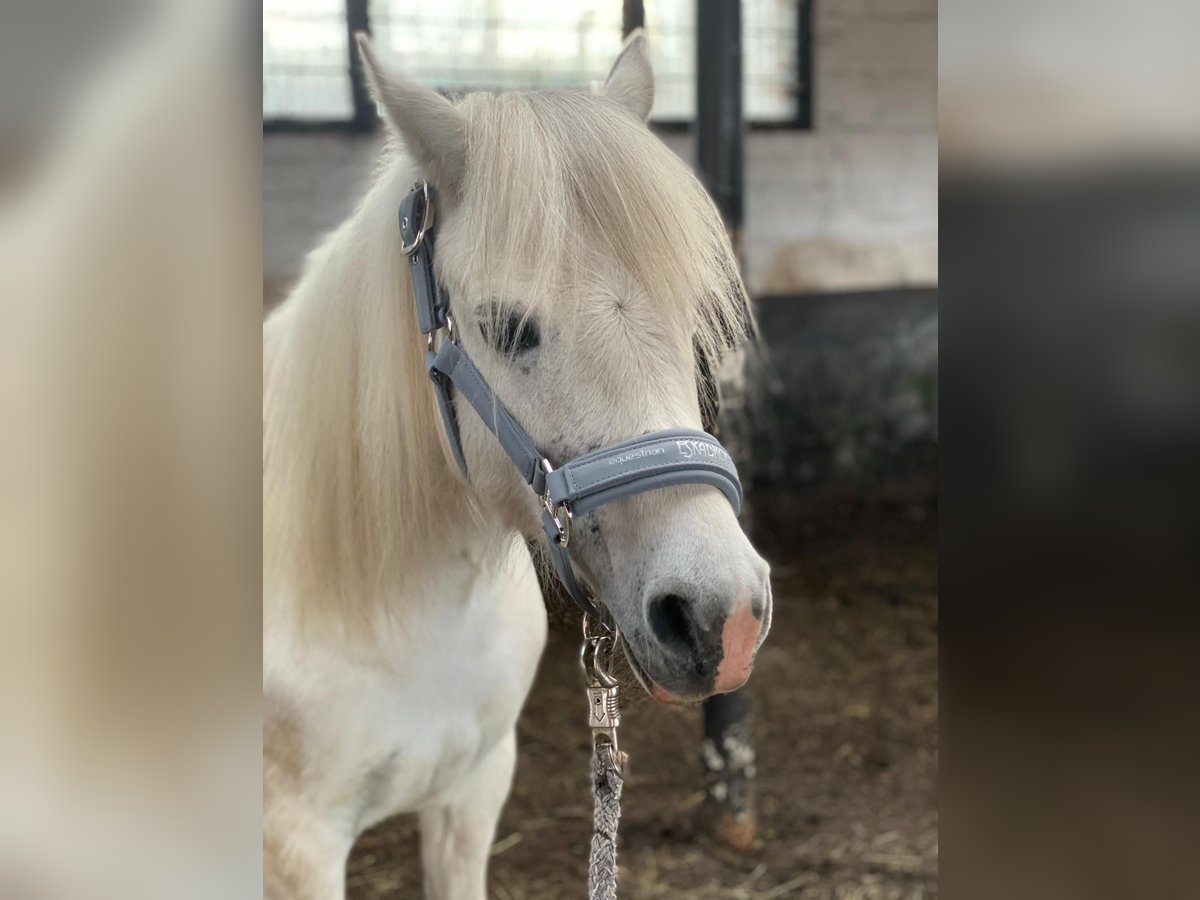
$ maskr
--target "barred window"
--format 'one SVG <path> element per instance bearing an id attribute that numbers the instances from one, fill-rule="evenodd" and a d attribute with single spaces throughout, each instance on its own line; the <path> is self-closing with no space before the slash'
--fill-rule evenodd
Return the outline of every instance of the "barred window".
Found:
<path id="1" fill-rule="evenodd" d="M 620 49 L 622 4 L 616 0 L 523 0 L 520 4 L 491 0 L 369 0 L 369 23 L 380 55 L 408 76 L 442 91 L 522 89 L 588 85 L 603 78 Z M 348 21 L 345 0 L 264 0 L 263 120 L 349 121 L 355 113 L 349 65 Z M 809 0 L 747 0 L 742 4 L 744 108 L 747 119 L 757 124 L 806 126 L 808 117 L 802 61 L 810 51 L 805 21 Z M 695 110 L 695 0 L 646 0 L 645 15 L 657 85 L 652 121 L 667 123 L 691 121 Z"/>
<path id="2" fill-rule="evenodd" d="M 349 70 L 349 34 L 344 0 L 263 0 L 263 120 L 282 119 L 348 121 L 353 117 L 354 109 Z"/>

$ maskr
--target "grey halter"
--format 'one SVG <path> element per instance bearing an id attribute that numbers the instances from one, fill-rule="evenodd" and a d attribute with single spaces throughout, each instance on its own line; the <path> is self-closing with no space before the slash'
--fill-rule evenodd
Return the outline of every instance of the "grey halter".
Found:
<path id="1" fill-rule="evenodd" d="M 495 435 L 525 481 L 541 499 L 543 523 L 556 573 L 573 600 L 586 612 L 604 622 L 605 616 L 588 590 L 576 579 L 569 551 L 573 516 L 584 515 L 607 503 L 657 489 L 684 484 L 703 484 L 717 488 L 740 514 L 741 487 L 733 460 L 717 439 L 694 429 L 669 429 L 646 434 L 594 451 L 554 468 L 529 435 L 502 404 L 457 339 L 447 297 L 434 271 L 434 208 L 432 188 L 422 179 L 402 201 L 399 213 L 402 249 L 409 258 L 420 331 L 427 339 L 426 362 L 453 457 L 466 478 L 468 474 L 452 399 L 452 388 L 458 391 Z M 447 339 L 437 343 L 434 336 L 445 328 Z"/>

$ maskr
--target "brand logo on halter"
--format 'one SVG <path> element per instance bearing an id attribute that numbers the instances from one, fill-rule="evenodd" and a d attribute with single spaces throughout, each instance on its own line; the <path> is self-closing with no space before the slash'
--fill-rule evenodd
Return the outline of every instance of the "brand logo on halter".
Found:
<path id="1" fill-rule="evenodd" d="M 619 465 L 646 457 L 665 454 L 666 448 L 659 446 L 650 446 L 652 447 L 639 448 L 608 459 L 608 465 Z"/>
<path id="2" fill-rule="evenodd" d="M 728 452 L 718 445 L 694 439 L 677 439 L 675 443 L 679 452 L 684 459 L 701 458 L 711 459 L 720 462 L 731 460 Z"/>

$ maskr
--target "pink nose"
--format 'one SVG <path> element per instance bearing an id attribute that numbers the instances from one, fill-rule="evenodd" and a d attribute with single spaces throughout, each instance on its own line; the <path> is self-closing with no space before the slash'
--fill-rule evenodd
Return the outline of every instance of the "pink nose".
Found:
<path id="1" fill-rule="evenodd" d="M 762 621 L 753 615 L 750 589 L 743 589 L 739 594 L 734 610 L 727 616 L 722 632 L 722 655 L 713 690 L 717 693 L 729 692 L 741 686 L 749 676 L 762 626 Z"/>

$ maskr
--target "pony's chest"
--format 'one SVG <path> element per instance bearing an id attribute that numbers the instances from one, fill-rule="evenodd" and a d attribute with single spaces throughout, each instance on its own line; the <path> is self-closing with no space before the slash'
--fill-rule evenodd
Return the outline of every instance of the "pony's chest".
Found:
<path id="1" fill-rule="evenodd" d="M 377 770 L 376 786 L 379 790 L 371 805 L 378 815 L 438 803 L 494 746 L 510 733 L 530 688 L 545 638 L 545 614 L 539 592 L 524 585 L 522 595 L 503 585 L 499 596 L 476 597 L 487 611 L 473 610 L 465 617 L 450 610 L 426 624 L 420 656 L 423 663 L 377 696 L 376 725 L 382 760 Z"/>
<path id="2" fill-rule="evenodd" d="M 485 741 L 512 727 L 529 689 L 544 642 L 545 627 L 540 595 L 532 592 L 526 596 L 481 597 L 476 601 L 486 611 L 465 616 L 449 610 L 440 621 L 430 622 L 421 639 L 420 662 L 394 681 L 387 700 L 394 739 L 406 746 L 434 743 L 442 757 L 454 755 L 454 745 L 469 740 L 477 732 Z M 514 619 L 511 613 L 515 605 L 526 606 L 528 615 Z"/>
<path id="3" fill-rule="evenodd" d="M 510 732 L 529 690 L 546 637 L 545 611 L 531 565 L 521 546 L 522 558 L 492 574 L 447 570 L 425 597 L 401 599 L 407 609 L 419 610 L 399 621 L 386 649 L 387 666 L 353 665 L 335 655 L 288 659 L 286 666 L 271 665 L 272 671 L 291 675 L 281 693 L 301 700 L 309 759 L 324 788 L 320 791 L 362 828 L 388 815 L 435 805 Z"/>

